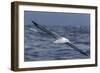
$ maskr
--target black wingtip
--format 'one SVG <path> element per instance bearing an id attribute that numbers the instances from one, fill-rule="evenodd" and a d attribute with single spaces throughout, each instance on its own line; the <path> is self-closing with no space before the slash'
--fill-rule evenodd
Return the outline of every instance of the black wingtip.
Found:
<path id="1" fill-rule="evenodd" d="M 88 54 L 83 51 L 82 50 L 78 48 L 74 45 L 71 43 L 65 43 L 70 46 L 81 53 L 82 54 L 86 56 L 88 56 Z"/>
<path id="2" fill-rule="evenodd" d="M 34 21 L 31 22 L 34 23 Z"/>
<path id="3" fill-rule="evenodd" d="M 86 53 L 82 53 L 86 56 L 88 56 L 88 54 Z"/>
<path id="4" fill-rule="evenodd" d="M 34 21 L 31 22 L 36 26 L 39 25 Z"/>
<path id="5" fill-rule="evenodd" d="M 36 22 L 34 21 L 31 22 L 34 24 L 36 24 Z"/>

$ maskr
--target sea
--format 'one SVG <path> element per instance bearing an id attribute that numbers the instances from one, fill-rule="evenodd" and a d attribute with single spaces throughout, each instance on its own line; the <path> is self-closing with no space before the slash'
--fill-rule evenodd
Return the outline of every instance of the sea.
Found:
<path id="1" fill-rule="evenodd" d="M 32 61 L 44 61 L 59 60 L 67 60 L 82 59 L 86 59 L 90 58 L 90 28 L 86 26 L 78 26 L 66 25 L 60 26 L 62 25 L 47 25 L 49 26 L 42 25 L 44 26 L 49 29 L 49 30 L 54 32 L 58 34 L 63 37 L 67 38 L 76 46 L 87 54 L 89 55 L 87 56 L 83 54 L 82 54 L 66 44 L 62 44 L 56 43 L 53 42 L 57 40 L 45 32 L 37 28 L 33 25 L 25 25 L 24 28 L 24 60 L 25 62 Z"/>

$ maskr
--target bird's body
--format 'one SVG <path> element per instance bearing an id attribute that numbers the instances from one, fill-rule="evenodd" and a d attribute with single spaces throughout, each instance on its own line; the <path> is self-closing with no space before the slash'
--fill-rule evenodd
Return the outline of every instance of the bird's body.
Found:
<path id="1" fill-rule="evenodd" d="M 58 38 L 55 42 L 54 40 L 54 43 L 65 43 L 70 42 L 69 39 L 68 39 L 64 37 L 62 37 Z"/>
<path id="2" fill-rule="evenodd" d="M 59 43 L 60 44 L 61 43 L 66 44 L 73 48 L 75 50 L 79 52 L 84 55 L 89 56 L 84 52 L 82 52 L 84 51 L 80 49 L 70 42 L 70 40 L 64 37 L 63 37 L 52 31 L 51 31 L 45 27 L 36 23 L 37 22 L 32 21 L 33 24 L 39 29 L 45 32 L 49 35 L 57 39 L 53 42 L 55 43 Z"/>

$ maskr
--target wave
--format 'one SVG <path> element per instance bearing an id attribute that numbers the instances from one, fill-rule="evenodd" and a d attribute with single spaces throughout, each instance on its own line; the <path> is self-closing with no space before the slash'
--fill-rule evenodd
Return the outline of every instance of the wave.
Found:
<path id="1" fill-rule="evenodd" d="M 34 27 L 35 26 L 29 25 L 28 25 L 24 27 L 25 31 L 24 29 L 24 49 L 25 47 L 24 54 L 24 61 L 35 61 L 50 60 L 60 60 L 64 59 L 62 60 L 67 59 L 81 59 L 90 58 L 90 56 L 84 56 L 82 55 L 78 52 L 74 50 L 70 47 L 66 45 L 62 44 L 55 44 L 52 42 L 56 40 L 54 39 L 50 36 L 43 32 L 42 32 Z M 86 51 L 89 55 L 90 53 L 90 35 L 88 27 L 86 28 L 85 27 L 86 26 L 79 28 L 81 27 L 77 27 L 69 26 L 71 27 L 65 26 L 67 27 L 63 26 L 49 26 L 51 25 L 47 26 L 50 30 L 56 32 L 56 33 L 69 39 L 80 48 L 84 51 Z M 82 29 L 84 28 L 86 29 Z"/>

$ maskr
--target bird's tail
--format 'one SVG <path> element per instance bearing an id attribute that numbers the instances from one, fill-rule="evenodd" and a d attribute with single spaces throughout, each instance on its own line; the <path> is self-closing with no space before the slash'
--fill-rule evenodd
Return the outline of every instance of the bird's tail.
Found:
<path id="1" fill-rule="evenodd" d="M 74 45 L 71 43 L 67 42 L 66 44 L 70 46 L 76 50 L 77 51 L 84 55 L 88 56 L 84 51 L 78 48 Z"/>

